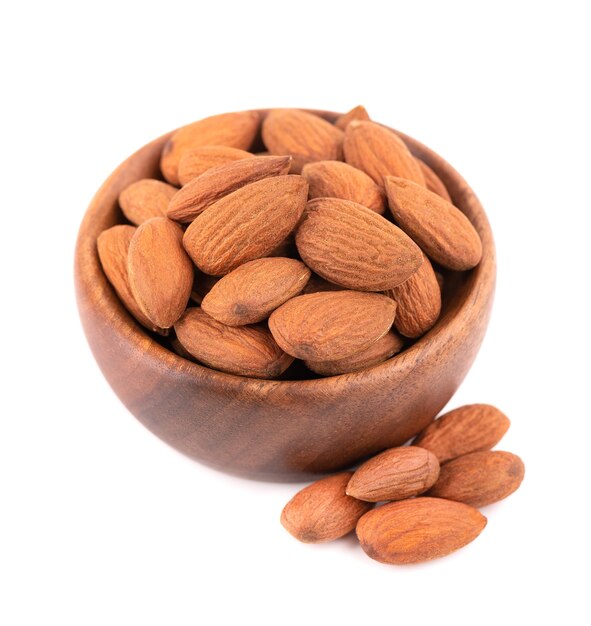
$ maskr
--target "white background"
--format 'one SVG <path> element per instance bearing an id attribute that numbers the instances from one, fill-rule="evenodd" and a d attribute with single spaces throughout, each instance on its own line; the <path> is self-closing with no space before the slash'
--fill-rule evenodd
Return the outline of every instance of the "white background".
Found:
<path id="1" fill-rule="evenodd" d="M 589 623 L 589 435 L 589 298 L 590 160 L 589 29 L 585 2 L 241 2 L 64 3 L 57 2 L 3 3 L 0 19 L 2 77 L 0 153 L 1 167 L 2 402 L 0 430 L 0 621 L 3 625 L 302 624 L 357 624 L 379 619 L 398 624 Z M 489 213 L 499 249 L 498 293 L 489 332 L 476 363 L 449 408 L 468 402 L 494 402 L 510 416 L 513 425 L 500 447 L 522 455 L 528 471 L 521 490 L 502 503 L 485 508 L 489 526 L 473 544 L 448 558 L 420 566 L 388 567 L 369 560 L 351 538 L 322 546 L 299 545 L 279 524 L 280 510 L 297 489 L 296 485 L 256 483 L 223 475 L 184 458 L 151 435 L 121 405 L 97 369 L 79 325 L 73 292 L 72 265 L 77 228 L 91 196 L 112 169 L 139 146 L 174 127 L 213 113 L 255 107 L 300 106 L 344 111 L 361 102 L 374 118 L 409 133 L 441 153 L 468 179 Z"/>

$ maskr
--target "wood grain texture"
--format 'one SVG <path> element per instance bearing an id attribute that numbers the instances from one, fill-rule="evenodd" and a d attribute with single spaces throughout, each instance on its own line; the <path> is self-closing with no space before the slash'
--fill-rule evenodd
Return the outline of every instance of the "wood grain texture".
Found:
<path id="1" fill-rule="evenodd" d="M 169 134 L 146 145 L 117 168 L 93 198 L 80 227 L 75 256 L 75 281 L 79 311 L 88 342 L 106 379 L 129 410 L 157 436 L 184 454 L 221 470 L 253 478 L 272 480 L 304 480 L 320 473 L 337 470 L 384 449 L 402 444 L 429 424 L 455 392 L 475 358 L 486 329 L 493 300 L 495 280 L 495 254 L 492 234 L 484 210 L 471 188 L 451 166 L 433 152 L 405 135 L 401 135 L 413 153 L 437 172 L 455 203 L 469 218 L 481 236 L 483 247 L 482 262 L 453 286 L 453 296 L 433 329 L 401 354 L 369 370 L 317 380 L 264 381 L 220 373 L 184 359 L 159 344 L 136 323 L 123 307 L 100 267 L 96 244 L 99 233 L 121 221 L 116 198 L 126 186 L 142 178 L 158 178 L 160 154 Z M 316 112 L 331 122 L 337 117 L 334 113 Z"/>

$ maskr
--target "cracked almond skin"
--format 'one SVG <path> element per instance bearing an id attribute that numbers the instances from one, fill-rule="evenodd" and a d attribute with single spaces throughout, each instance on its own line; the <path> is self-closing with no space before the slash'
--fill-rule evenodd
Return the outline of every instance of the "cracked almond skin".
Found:
<path id="1" fill-rule="evenodd" d="M 291 298 L 299 294 L 305 286 L 312 272 L 300 260 L 278 257 L 268 257 L 247 262 L 220 279 L 204 297 L 201 305 L 203 310 L 218 321 L 231 326 L 237 326 L 259 322 L 267 318 L 271 312 Z"/>
<path id="2" fill-rule="evenodd" d="M 463 455 L 478 451 L 489 450 L 499 442 L 507 431 L 510 425 L 510 420 L 498 409 L 492 405 L 482 404 L 472 404 L 459 407 L 443 415 L 433 422 L 417 436 L 413 442 L 413 446 L 419 446 L 431 451 L 442 463 Z"/>
<path id="3" fill-rule="evenodd" d="M 102 232 L 97 239 L 97 248 L 99 257 L 104 273 L 124 306 L 139 323 L 150 330 L 165 334 L 163 330 L 158 327 L 142 312 L 131 291 L 127 268 L 127 263 L 129 247 L 136 230 L 135 226 L 125 225 L 116 225 Z"/>
<path id="4" fill-rule="evenodd" d="M 368 348 L 349 357 L 343 359 L 331 361 L 312 361 L 308 360 L 304 363 L 310 370 L 318 374 L 326 376 L 332 376 L 344 374 L 369 368 L 379 364 L 390 358 L 402 350 L 404 346 L 404 341 L 396 332 L 388 332 L 382 337 Z"/>
<path id="5" fill-rule="evenodd" d="M 156 325 L 162 328 L 170 328 L 181 316 L 190 297 L 194 278 L 193 266 L 182 245 L 183 232 L 178 225 L 164 217 L 156 217 L 143 223 L 136 231 L 129 246 L 127 265 L 131 290 L 135 299 L 143 313 Z"/>
<path id="6" fill-rule="evenodd" d="M 449 269 L 463 271 L 473 268 L 480 262 L 482 255 L 482 245 L 478 233 L 465 215 L 457 208 L 436 194 L 423 187 L 404 179 L 395 177 L 386 177 L 386 190 L 389 206 L 396 222 L 423 250 L 432 260 Z"/>
<path id="7" fill-rule="evenodd" d="M 163 175 L 167 181 L 174 185 L 179 185 L 178 169 L 181 158 L 188 152 L 194 148 L 207 145 L 221 145 L 246 150 L 250 148 L 258 132 L 260 124 L 260 114 L 255 111 L 241 111 L 221 114 L 209 117 L 190 124 L 177 130 L 166 143 L 162 152 L 160 166 Z"/>
<path id="8" fill-rule="evenodd" d="M 189 151 L 183 155 L 179 162 L 178 169 L 178 178 L 181 185 L 185 185 L 194 178 L 206 172 L 207 170 L 234 162 L 242 159 L 254 157 L 253 153 L 238 148 L 234 148 L 227 146 L 209 146 L 200 146 Z"/>
<path id="9" fill-rule="evenodd" d="M 281 375 L 293 361 L 292 357 L 284 353 L 276 343 L 267 329 L 255 326 L 230 327 L 215 320 L 199 308 L 188 308 L 183 315 L 174 326 L 177 338 L 185 350 L 199 361 L 210 367 L 230 374 L 265 379 L 275 378 Z"/>
<path id="10" fill-rule="evenodd" d="M 525 469 L 522 460 L 517 456 L 508 452 L 500 451 L 482 451 L 465 455 L 450 461 L 442 466 L 440 475 L 438 480 L 428 493 L 429 496 L 460 502 L 476 507 L 483 507 L 503 499 L 515 492 L 519 487 L 524 477 Z"/>
<path id="11" fill-rule="evenodd" d="M 154 217 L 165 217 L 169 203 L 173 196 L 178 192 L 177 188 L 167 183 L 153 179 L 143 179 L 133 183 L 123 190 L 119 196 L 119 204 L 124 215 L 132 224 L 139 225 Z"/>
<path id="12" fill-rule="evenodd" d="M 286 156 L 263 156 L 243 159 L 211 169 L 189 182 L 179 190 L 170 201 L 167 212 L 169 218 L 182 223 L 190 223 L 207 208 L 223 197 L 248 184 L 270 177 L 283 175 L 288 173 L 292 157 Z"/>
<path id="13" fill-rule="evenodd" d="M 343 472 L 320 480 L 306 487 L 297 493 L 284 508 L 281 515 L 281 522 L 285 529 L 297 539 L 302 542 L 309 543 L 318 543 L 331 541 L 344 536 L 354 530 L 359 519 L 362 515 L 372 508 L 371 504 L 357 500 L 346 495 L 345 489 L 352 472 Z"/>
<path id="14" fill-rule="evenodd" d="M 385 199 L 382 189 L 365 173 L 341 161 L 319 161 L 305 165 L 301 173 L 309 182 L 309 195 L 310 199 L 325 197 L 338 198 L 355 202 L 372 210 L 379 214 L 383 214 L 385 210 Z"/>
<path id="15" fill-rule="evenodd" d="M 341 130 L 345 131 L 350 122 L 357 120 L 358 121 L 369 121 L 370 117 L 367 111 L 364 106 L 358 105 L 346 113 L 341 115 L 336 119 L 335 124 L 336 127 L 341 129 Z"/>
<path id="16" fill-rule="evenodd" d="M 413 181 L 420 185 L 425 185 L 425 179 L 418 161 L 411 153 L 402 139 L 391 130 L 371 121 L 352 121 L 346 128 L 343 146 L 345 161 L 351 165 L 363 171 L 371 177 L 378 186 L 384 187 L 384 176 L 396 176 Z"/>
<path id="17" fill-rule="evenodd" d="M 440 315 L 441 309 L 441 290 L 436 275 L 428 258 L 423 254 L 423 262 L 419 269 L 404 282 L 391 290 L 387 293 L 398 303 L 395 325 L 396 329 L 403 335 L 410 338 L 420 337 L 433 327 Z"/>
<path id="18" fill-rule="evenodd" d="M 361 465 L 354 473 L 347 487 L 347 494 L 364 501 L 375 502 L 390 500 L 401 500 L 413 497 L 425 492 L 436 483 L 440 472 L 440 467 L 437 458 L 426 449 L 410 446 L 389 449 L 375 456 Z"/>
<path id="19" fill-rule="evenodd" d="M 308 184 L 302 176 L 287 175 L 264 179 L 247 185 L 220 199 L 197 217 L 186 230 L 183 241 L 185 248 L 195 264 L 205 273 L 215 276 L 225 275 L 245 262 L 266 256 L 282 243 L 298 222 L 305 208 L 308 192 Z"/>
<path id="20" fill-rule="evenodd" d="M 427 189 L 435 193 L 451 203 L 453 203 L 446 187 L 439 177 L 427 164 L 420 160 L 418 160 L 420 166 L 423 172 L 425 179 Z"/>
<path id="21" fill-rule="evenodd" d="M 289 155 L 293 156 L 292 173 L 299 173 L 306 163 L 324 160 L 342 160 L 342 148 L 343 132 L 332 124 L 317 115 L 294 109 L 274 109 L 269 112 L 262 124 L 262 137 L 265 145 L 271 154 L 282 155 Z"/>
<path id="22" fill-rule="evenodd" d="M 430 497 L 419 497 L 386 504 L 366 513 L 358 522 L 356 530 L 361 546 L 368 556 L 382 563 L 403 565 L 422 562 L 445 556 L 463 547 L 475 539 L 486 526 L 487 520 L 478 510 L 466 504 Z"/>
<path id="23" fill-rule="evenodd" d="M 392 325 L 396 310 L 396 302 L 384 295 L 350 291 L 334 291 L 314 293 L 298 296 L 289 300 L 273 312 L 269 319 L 269 327 L 276 341 L 283 350 L 296 358 L 315 361 L 329 361 L 345 358 L 366 349 L 386 334 Z"/>
<path id="24" fill-rule="evenodd" d="M 308 202 L 305 213 L 296 233 L 296 244 L 302 260 L 315 272 L 327 280 L 341 285 L 349 289 L 368 291 L 380 291 L 393 288 L 408 279 L 421 265 L 423 258 L 421 250 L 402 230 L 373 211 L 351 201 L 332 198 L 318 198 Z"/>

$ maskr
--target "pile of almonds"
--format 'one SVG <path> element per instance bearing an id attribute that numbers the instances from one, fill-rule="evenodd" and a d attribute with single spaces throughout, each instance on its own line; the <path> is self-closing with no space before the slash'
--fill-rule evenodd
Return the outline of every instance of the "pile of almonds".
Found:
<path id="1" fill-rule="evenodd" d="M 478 536 L 488 521 L 477 509 L 505 498 L 519 488 L 524 476 L 524 465 L 519 457 L 508 452 L 491 451 L 509 428 L 510 422 L 502 412 L 490 405 L 475 404 L 461 407 L 444 415 L 431 424 L 408 446 L 389 449 L 363 463 L 356 471 L 339 473 L 320 480 L 300 491 L 284 508 L 281 518 L 282 525 L 296 538 L 307 543 L 325 542 L 339 538 L 355 530 L 363 550 L 372 558 L 384 563 L 399 564 L 417 563 L 444 556 L 468 544 Z"/>
<path id="2" fill-rule="evenodd" d="M 441 274 L 437 272 L 462 272 L 477 266 L 483 253 L 478 233 L 463 213 L 453 205 L 445 185 L 426 164 L 411 154 L 403 140 L 394 132 L 370 120 L 364 107 L 357 107 L 332 123 L 317 115 L 295 109 L 276 109 L 264 115 L 251 111 L 215 115 L 179 129 L 168 140 L 160 157 L 163 180 L 145 179 L 135 182 L 121 192 L 118 204 L 127 223 L 113 226 L 98 237 L 98 253 L 105 273 L 125 307 L 144 328 L 168 338 L 162 341 L 182 356 L 226 373 L 261 378 L 280 378 L 296 359 L 310 376 L 343 374 L 383 363 L 434 326 L 441 313 Z"/>

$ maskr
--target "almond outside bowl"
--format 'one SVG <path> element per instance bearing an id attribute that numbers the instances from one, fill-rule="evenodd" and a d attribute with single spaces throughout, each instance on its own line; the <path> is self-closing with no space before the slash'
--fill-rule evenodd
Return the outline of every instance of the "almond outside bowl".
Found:
<path id="1" fill-rule="evenodd" d="M 226 472 L 257 479 L 272 480 L 306 480 L 318 474 L 338 470 L 386 448 L 402 444 L 426 426 L 448 402 L 464 378 L 474 360 L 486 330 L 493 300 L 496 273 L 494 242 L 484 209 L 467 183 L 445 160 L 413 139 L 401 134 L 414 154 L 424 160 L 442 179 L 455 203 L 469 218 L 482 238 L 483 252 L 482 262 L 452 285 L 440 319 L 433 329 L 399 355 L 375 367 L 352 374 L 311 380 L 267 381 L 225 374 L 183 359 L 159 344 L 134 321 L 118 300 L 101 269 L 96 248 L 98 234 L 122 220 L 117 201 L 120 191 L 139 178 L 159 177 L 159 156 L 169 134 L 149 143 L 123 162 L 103 184 L 88 207 L 80 228 L 75 255 L 75 283 L 80 317 L 89 343 L 96 360 L 108 382 L 129 411 L 156 436 L 189 457 Z M 336 119 L 336 113 L 315 111 L 330 121 Z"/>

